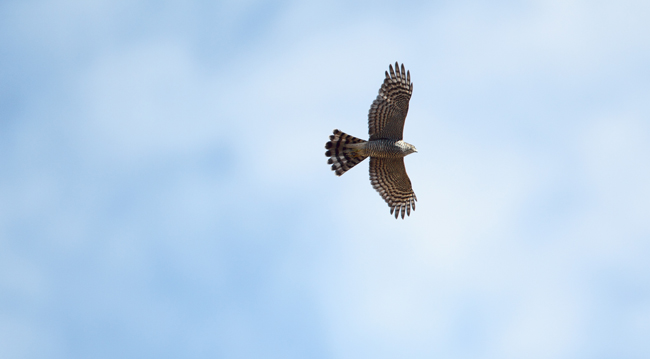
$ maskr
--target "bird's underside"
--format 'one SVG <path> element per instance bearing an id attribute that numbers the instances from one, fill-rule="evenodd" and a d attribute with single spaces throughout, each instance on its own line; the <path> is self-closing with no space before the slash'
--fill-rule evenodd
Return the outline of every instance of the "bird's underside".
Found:
<path id="1" fill-rule="evenodd" d="M 373 186 L 387 203 L 395 217 L 410 215 L 411 208 L 415 211 L 415 201 L 417 200 L 404 166 L 404 156 L 417 151 L 414 146 L 407 143 L 402 140 L 403 129 L 413 88 L 410 78 L 410 72 L 405 71 L 403 63 L 401 68 L 395 62 L 395 71 L 390 64 L 381 88 L 377 97 L 372 104 L 368 114 L 369 128 L 369 140 L 367 141 L 349 135 L 335 129 L 325 146 L 329 164 L 336 175 L 340 176 L 366 158 L 370 156 L 370 179 Z"/>

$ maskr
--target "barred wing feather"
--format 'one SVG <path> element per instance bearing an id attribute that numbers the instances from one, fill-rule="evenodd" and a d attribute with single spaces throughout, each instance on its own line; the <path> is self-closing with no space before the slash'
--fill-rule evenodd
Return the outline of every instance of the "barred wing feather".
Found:
<path id="1" fill-rule="evenodd" d="M 391 214 L 395 214 L 396 219 L 400 213 L 403 219 L 405 214 L 410 216 L 411 206 L 415 211 L 415 202 L 417 199 L 411 185 L 411 182 L 406 172 L 403 158 L 384 158 L 370 157 L 370 178 L 373 188 L 378 191 L 381 196 L 386 202 L 391 209 Z"/>
<path id="2" fill-rule="evenodd" d="M 409 103 L 413 89 L 413 85 L 410 80 L 410 72 L 406 71 L 403 64 L 399 67 L 397 61 L 395 64 L 395 72 L 391 64 L 389 67 L 390 74 L 386 71 L 384 81 L 380 89 L 377 97 L 372 104 L 369 113 L 369 140 L 384 139 L 402 140 L 404 124 L 408 111 Z"/>

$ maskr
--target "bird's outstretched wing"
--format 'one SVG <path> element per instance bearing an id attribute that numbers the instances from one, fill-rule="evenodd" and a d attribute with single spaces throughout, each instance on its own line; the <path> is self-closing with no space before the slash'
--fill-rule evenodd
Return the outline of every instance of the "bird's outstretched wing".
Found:
<path id="1" fill-rule="evenodd" d="M 417 199 L 411 185 L 411 182 L 406 172 L 403 158 L 385 158 L 371 157 L 369 166 L 370 170 L 370 178 L 372 186 L 376 189 L 391 209 L 391 214 L 395 214 L 396 219 L 400 213 L 403 220 L 405 213 L 410 216 L 411 206 L 415 211 L 415 202 Z"/>
<path id="2" fill-rule="evenodd" d="M 406 71 L 403 64 L 400 69 L 396 61 L 394 71 L 392 65 L 389 65 L 390 76 L 388 70 L 385 74 L 385 79 L 380 89 L 377 97 L 372 104 L 369 113 L 369 130 L 370 140 L 384 139 L 403 140 L 403 128 L 408 111 L 409 103 L 413 89 L 413 85 L 410 80 L 410 72 Z"/>

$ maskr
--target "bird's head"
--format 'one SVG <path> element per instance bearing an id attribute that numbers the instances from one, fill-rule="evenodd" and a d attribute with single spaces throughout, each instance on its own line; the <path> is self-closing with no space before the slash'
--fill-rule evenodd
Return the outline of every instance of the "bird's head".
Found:
<path id="1" fill-rule="evenodd" d="M 407 145 L 406 151 L 406 155 L 413 153 L 417 153 L 418 152 L 415 146 L 412 145 L 407 143 L 406 145 Z"/>

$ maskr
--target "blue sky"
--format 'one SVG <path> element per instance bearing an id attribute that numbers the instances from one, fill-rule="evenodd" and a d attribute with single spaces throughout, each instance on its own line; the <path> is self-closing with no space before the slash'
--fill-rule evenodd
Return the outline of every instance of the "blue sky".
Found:
<path id="1" fill-rule="evenodd" d="M 0 2 L 0 358 L 647 358 L 650 354 L 650 159 L 650 3 L 643 1 L 402 2 L 126 1 L 27 1 Z M 361 138 L 367 134 L 367 113 L 389 63 L 404 62 L 415 85 L 404 137 L 420 151 L 405 160 L 419 202 L 408 219 L 396 221 L 369 182 L 365 162 L 338 179 L 326 163 L 323 146 L 334 127 Z"/>

